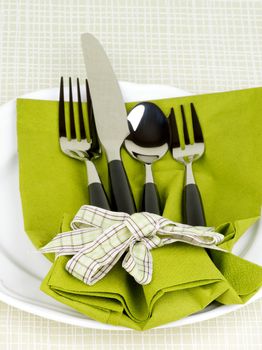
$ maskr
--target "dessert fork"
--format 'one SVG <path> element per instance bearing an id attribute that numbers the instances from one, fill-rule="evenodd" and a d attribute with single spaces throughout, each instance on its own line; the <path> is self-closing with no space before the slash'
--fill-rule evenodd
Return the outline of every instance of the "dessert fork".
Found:
<path id="1" fill-rule="evenodd" d="M 93 112 L 91 98 L 87 79 L 85 80 L 87 103 L 87 117 L 83 110 L 79 80 L 77 77 L 77 97 L 78 113 L 75 113 L 73 99 L 72 82 L 70 77 L 69 80 L 69 126 L 66 125 L 66 117 L 64 95 L 64 88 L 63 77 L 61 77 L 60 84 L 59 111 L 59 137 L 60 147 L 63 153 L 72 158 L 85 162 L 87 171 L 89 196 L 90 200 L 90 204 L 99 207 L 110 210 L 109 203 L 95 166 L 92 161 L 93 160 L 101 156 L 101 150 L 98 139 Z M 79 134 L 77 131 L 77 127 L 79 127 Z"/>
<path id="2" fill-rule="evenodd" d="M 195 181 L 192 168 L 192 163 L 199 159 L 203 154 L 205 149 L 203 135 L 194 104 L 191 102 L 190 107 L 194 137 L 194 141 L 190 142 L 187 124 L 186 122 L 184 106 L 182 104 L 180 107 L 182 117 L 183 131 L 183 137 L 179 137 L 177 122 L 174 109 L 172 108 L 168 119 L 170 128 L 170 145 L 174 159 L 183 164 L 185 167 L 186 172 L 185 177 L 185 183 L 183 191 L 182 205 L 183 211 L 183 219 L 186 224 L 197 226 L 204 226 L 206 225 L 204 212 L 200 193 Z"/>

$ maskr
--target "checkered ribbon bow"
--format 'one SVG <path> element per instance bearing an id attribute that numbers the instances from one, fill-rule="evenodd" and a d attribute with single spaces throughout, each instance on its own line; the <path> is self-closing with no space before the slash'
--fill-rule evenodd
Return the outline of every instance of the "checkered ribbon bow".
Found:
<path id="1" fill-rule="evenodd" d="M 141 284 L 149 284 L 152 278 L 153 263 L 150 251 L 152 249 L 176 242 L 182 242 L 201 247 L 222 250 L 215 245 L 223 241 L 224 235 L 214 232 L 213 228 L 207 227 L 195 227 L 174 222 L 160 216 L 146 212 L 136 213 L 132 215 L 124 213 L 108 211 L 94 206 L 85 205 L 81 207 L 71 223 L 72 231 L 60 233 L 56 236 L 45 246 L 40 249 L 42 253 L 55 253 L 56 257 L 64 255 L 73 255 L 66 265 L 67 271 L 77 278 L 89 285 L 93 285 L 108 273 L 125 253 L 122 263 L 122 267 L 135 278 L 136 281 Z"/>

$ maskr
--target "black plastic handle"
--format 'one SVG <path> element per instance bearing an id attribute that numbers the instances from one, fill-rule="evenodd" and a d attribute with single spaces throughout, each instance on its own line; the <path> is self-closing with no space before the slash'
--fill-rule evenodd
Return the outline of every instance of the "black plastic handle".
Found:
<path id="1" fill-rule="evenodd" d="M 112 190 L 116 206 L 116 210 L 120 212 L 125 212 L 129 214 L 132 214 L 136 212 L 133 196 L 129 185 L 126 174 L 121 160 L 113 160 L 108 163 L 109 169 L 109 173 L 111 182 Z"/>
<path id="2" fill-rule="evenodd" d="M 184 222 L 187 224 L 194 226 L 206 226 L 206 224 L 204 212 L 201 198 L 199 190 L 196 184 L 189 184 L 184 187 L 183 194 L 183 210 Z"/>
<path id="3" fill-rule="evenodd" d="M 89 194 L 90 204 L 107 210 L 110 210 L 110 206 L 106 195 L 103 188 L 102 184 L 98 182 L 94 182 L 96 183 L 92 183 L 88 186 Z"/>
<path id="4" fill-rule="evenodd" d="M 159 215 L 161 215 L 160 203 L 159 196 L 156 186 L 154 183 L 145 183 L 144 187 L 143 200 L 143 210 L 147 212 L 152 213 Z"/>

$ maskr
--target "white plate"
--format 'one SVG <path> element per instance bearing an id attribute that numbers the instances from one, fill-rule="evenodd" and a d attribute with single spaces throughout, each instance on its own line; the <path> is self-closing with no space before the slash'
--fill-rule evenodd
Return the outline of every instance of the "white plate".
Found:
<path id="1" fill-rule="evenodd" d="M 16 129 L 16 101 L 14 100 L 0 107 L 0 221 L 1 225 L 0 240 L 0 300 L 15 307 L 40 316 L 57 321 L 89 328 L 106 329 L 125 329 L 125 328 L 108 325 L 92 320 L 55 300 L 40 291 L 39 287 L 42 280 L 50 268 L 50 262 L 35 249 L 24 231 L 19 189 Z M 188 95 L 188 93 L 173 87 L 158 85 L 141 85 L 125 82 L 120 83 L 125 101 L 144 100 Z M 243 237 L 235 247 L 235 253 L 262 266 L 262 225 L 260 219 Z M 222 306 L 215 302 L 201 312 L 161 327 L 174 327 L 192 323 L 216 317 L 238 309 L 243 305 Z M 58 100 L 58 88 L 30 93 L 22 97 L 26 98 L 53 100 Z M 262 288 L 249 302 L 249 303 L 262 297 Z"/>

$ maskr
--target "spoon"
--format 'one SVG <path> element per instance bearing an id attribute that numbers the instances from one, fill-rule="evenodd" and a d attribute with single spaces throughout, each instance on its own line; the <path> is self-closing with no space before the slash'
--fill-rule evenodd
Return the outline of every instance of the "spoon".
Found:
<path id="1" fill-rule="evenodd" d="M 161 212 L 159 196 L 157 188 L 154 182 L 152 171 L 152 163 L 162 158 L 168 150 L 169 130 L 167 119 L 159 107 L 153 103 L 149 102 L 143 102 L 136 105 L 130 112 L 127 117 L 130 134 L 125 141 L 125 146 L 130 155 L 137 160 L 145 164 L 145 181 L 143 195 L 143 210 L 156 214 L 161 215 Z"/>

